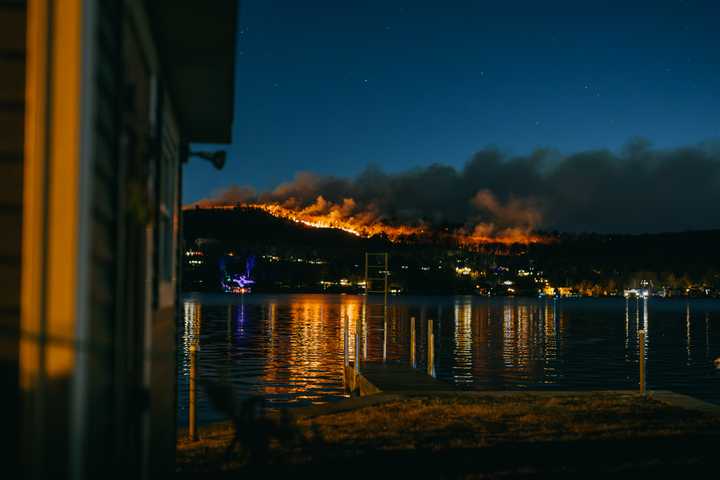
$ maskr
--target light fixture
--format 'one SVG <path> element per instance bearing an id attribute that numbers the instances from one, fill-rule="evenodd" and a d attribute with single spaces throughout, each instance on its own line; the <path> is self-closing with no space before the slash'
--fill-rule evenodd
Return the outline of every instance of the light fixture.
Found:
<path id="1" fill-rule="evenodd" d="M 192 157 L 196 157 L 201 158 L 210 162 L 218 170 L 222 169 L 226 161 L 226 150 L 217 150 L 215 151 L 189 151 L 188 158 Z"/>

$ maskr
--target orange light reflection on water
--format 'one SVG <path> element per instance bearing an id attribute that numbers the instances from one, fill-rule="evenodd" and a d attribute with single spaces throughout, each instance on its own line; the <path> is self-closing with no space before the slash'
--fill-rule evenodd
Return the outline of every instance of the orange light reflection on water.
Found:
<path id="1" fill-rule="evenodd" d="M 357 327 L 361 325 L 360 358 L 380 362 L 384 356 L 391 362 L 410 363 L 410 316 L 416 317 L 416 356 L 418 369 L 427 368 L 427 321 L 433 319 L 436 338 L 436 365 L 447 381 L 469 386 L 489 386 L 528 382 L 552 383 L 556 373 L 559 345 L 564 323 L 553 302 L 539 302 L 510 299 L 494 301 L 480 300 L 476 297 L 455 297 L 448 306 L 429 303 L 406 303 L 402 301 L 389 305 L 387 319 L 377 317 L 378 305 L 367 305 L 363 296 L 345 295 L 298 294 L 237 297 L 225 297 L 229 303 L 203 304 L 201 297 L 184 302 L 181 367 L 182 376 L 188 377 L 191 346 L 199 347 L 198 371 L 200 376 L 231 382 L 238 398 L 260 394 L 276 405 L 324 403 L 344 396 L 343 378 L 345 318 L 347 320 L 349 361 L 355 360 Z"/>
<path id="2" fill-rule="evenodd" d="M 337 382 L 342 383 L 343 347 L 345 322 L 340 320 L 348 317 L 349 331 L 349 356 L 354 357 L 355 333 L 363 301 L 357 297 L 348 296 L 341 305 L 325 304 L 318 295 L 294 296 L 282 321 L 287 322 L 284 328 L 290 335 L 270 337 L 267 355 L 267 365 L 262 378 L 265 394 L 279 394 L 291 396 L 290 402 L 306 400 L 315 403 L 324 403 L 322 395 L 307 392 L 321 392 L 331 387 L 328 381 L 327 369 L 334 369 L 337 373 Z M 274 324 L 278 322 L 277 306 L 270 308 L 270 323 Z"/>

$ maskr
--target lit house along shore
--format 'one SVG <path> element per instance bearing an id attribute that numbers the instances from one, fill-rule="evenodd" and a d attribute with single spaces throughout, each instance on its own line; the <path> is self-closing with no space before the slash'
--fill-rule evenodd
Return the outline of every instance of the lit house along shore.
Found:
<path id="1" fill-rule="evenodd" d="M 231 135 L 237 7 L 235 0 L 0 0 L 0 230 L 0 281 L 0 355 L 5 427 L 8 478 L 19 468 L 25 478 L 149 478 L 174 471 L 175 448 L 175 334 L 178 288 L 181 171 L 188 142 L 229 143 Z"/>

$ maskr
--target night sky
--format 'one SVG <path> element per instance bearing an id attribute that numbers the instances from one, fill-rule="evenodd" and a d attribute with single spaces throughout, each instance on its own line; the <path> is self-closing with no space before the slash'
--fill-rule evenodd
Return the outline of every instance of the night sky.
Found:
<path id="1" fill-rule="evenodd" d="M 460 169 L 476 152 L 490 146 L 510 155 L 525 155 L 542 146 L 566 154 L 596 149 L 621 150 L 632 138 L 643 137 L 656 149 L 690 146 L 720 138 L 720 2 L 716 1 L 484 1 L 304 0 L 242 0 L 240 10 L 234 135 L 226 168 L 219 173 L 204 162 L 192 160 L 185 170 L 184 200 L 189 203 L 233 184 L 249 185 L 262 192 L 292 179 L 299 170 L 352 178 L 374 163 L 390 174 L 437 163 Z"/>

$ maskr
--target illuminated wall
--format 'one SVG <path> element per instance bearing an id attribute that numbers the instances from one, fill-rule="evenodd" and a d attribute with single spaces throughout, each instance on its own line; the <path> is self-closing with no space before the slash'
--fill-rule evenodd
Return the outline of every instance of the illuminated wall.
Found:
<path id="1" fill-rule="evenodd" d="M 135 478 L 174 471 L 175 429 L 175 344 L 180 154 L 183 130 L 174 112 L 179 100 L 170 96 L 169 76 L 155 38 L 160 32 L 168 42 L 187 33 L 177 29 L 235 31 L 235 1 L 210 6 L 200 1 L 192 15 L 179 16 L 171 1 L 153 0 L 152 10 L 176 21 L 161 26 L 142 0 L 0 0 L 0 229 L 0 278 L 4 282 L 0 298 L 0 357 L 3 392 L 9 403 L 11 457 L 22 466 L 26 478 L 87 478 L 100 469 Z M 215 131 L 199 116 L 205 138 L 186 135 L 185 140 L 225 139 L 230 126 L 217 121 Z M 191 73 L 204 75 L 218 65 L 201 56 Z M 224 65 L 233 65 L 233 40 L 220 56 Z M 232 95 L 212 97 L 232 106 Z M 217 42 L 207 49 L 217 51 Z"/>
<path id="2" fill-rule="evenodd" d="M 0 232 L 0 283 L 3 287 L 0 291 L 0 390 L 4 395 L 3 403 L 13 412 L 20 410 L 20 399 L 17 389 L 19 379 L 18 362 L 19 350 L 18 335 L 20 324 L 20 273 L 22 197 L 22 167 L 25 107 L 24 102 L 26 38 L 26 12 L 24 6 L 13 2 L 0 1 L 0 183 Z M 5 437 L 10 439 L 5 453 L 11 464 L 3 468 L 13 472 L 13 463 L 18 457 L 19 415 L 6 415 Z"/>

